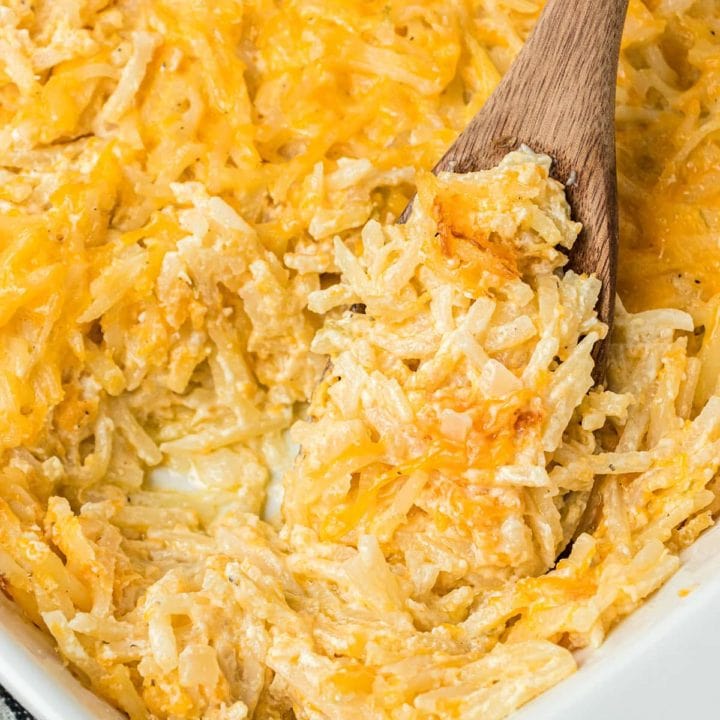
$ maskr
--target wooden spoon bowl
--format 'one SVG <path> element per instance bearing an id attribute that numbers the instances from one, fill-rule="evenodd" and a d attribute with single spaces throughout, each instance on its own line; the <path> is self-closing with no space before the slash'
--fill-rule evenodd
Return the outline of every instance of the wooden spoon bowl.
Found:
<path id="1" fill-rule="evenodd" d="M 620 42 L 629 0 L 549 0 L 532 34 L 510 69 L 487 102 L 437 165 L 433 171 L 469 172 L 492 168 L 509 152 L 523 145 L 554 158 L 552 175 L 565 185 L 574 219 L 582 223 L 583 229 L 570 254 L 569 267 L 579 273 L 595 274 L 602 282 L 597 315 L 608 325 L 612 325 L 615 295 L 618 237 L 618 222 L 614 126 L 615 92 Z M 600 383 L 604 374 L 606 343 L 600 342 L 595 349 L 595 380 Z"/>

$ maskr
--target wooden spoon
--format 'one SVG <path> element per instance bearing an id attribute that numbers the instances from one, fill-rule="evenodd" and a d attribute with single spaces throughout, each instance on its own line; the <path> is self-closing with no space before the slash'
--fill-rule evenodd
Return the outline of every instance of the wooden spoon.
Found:
<path id="1" fill-rule="evenodd" d="M 594 273 L 602 282 L 597 315 L 608 325 L 612 324 L 615 295 L 618 229 L 614 120 L 616 80 L 620 43 L 629 0 L 549 0 L 532 34 L 510 69 L 486 103 L 436 166 L 433 171 L 469 172 L 492 168 L 509 152 L 524 144 L 553 158 L 553 176 L 565 185 L 574 218 L 583 224 L 583 229 L 570 254 L 569 267 L 579 273 Z M 605 363 L 605 343 L 599 343 L 595 350 L 596 381 L 602 381 Z M 406 219 L 408 208 L 401 219 Z"/>

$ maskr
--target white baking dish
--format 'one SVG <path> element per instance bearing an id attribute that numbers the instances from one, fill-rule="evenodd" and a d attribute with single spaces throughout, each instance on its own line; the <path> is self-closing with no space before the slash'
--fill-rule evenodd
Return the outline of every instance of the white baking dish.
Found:
<path id="1" fill-rule="evenodd" d="M 720 717 L 718 664 L 720 660 L 720 531 L 719 527 L 708 532 L 684 554 L 684 564 L 675 576 L 648 602 L 619 626 L 600 649 L 579 653 L 580 671 L 517 713 L 512 720 L 676 720 L 680 718 L 695 720 Z M 0 595 L 0 682 L 40 720 L 119 720 L 121 716 L 82 687 L 57 658 L 50 643 L 37 629 L 30 627 L 17 616 L 11 604 Z"/>

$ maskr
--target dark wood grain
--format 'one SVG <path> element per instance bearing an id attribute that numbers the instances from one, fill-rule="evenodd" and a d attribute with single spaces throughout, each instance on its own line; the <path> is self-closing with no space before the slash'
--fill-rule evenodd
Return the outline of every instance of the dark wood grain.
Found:
<path id="1" fill-rule="evenodd" d="M 518 57 L 491 97 L 437 165 L 435 171 L 469 172 L 493 167 L 509 152 L 524 144 L 553 158 L 553 176 L 565 184 L 574 218 L 582 223 L 584 228 L 570 255 L 570 267 L 578 272 L 596 274 L 603 283 L 597 311 L 603 322 L 611 324 L 613 319 L 617 257 L 618 224 L 614 127 L 615 90 L 620 42 L 629 0 L 549 0 L 532 34 Z M 605 343 L 600 343 L 596 349 L 596 379 L 602 377 L 605 361 Z"/>

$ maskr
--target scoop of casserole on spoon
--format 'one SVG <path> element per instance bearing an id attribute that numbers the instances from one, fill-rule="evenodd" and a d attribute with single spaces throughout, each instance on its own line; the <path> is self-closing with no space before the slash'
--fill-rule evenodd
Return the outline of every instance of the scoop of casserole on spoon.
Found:
<path id="1" fill-rule="evenodd" d="M 574 217 L 584 227 L 570 254 L 569 268 L 579 273 L 595 274 L 602 282 L 598 306 L 599 319 L 611 326 L 613 317 L 617 258 L 618 226 L 614 125 L 615 89 L 620 44 L 628 0 L 549 0 L 532 34 L 518 57 L 493 94 L 437 165 L 435 171 L 470 172 L 492 168 L 509 152 L 523 145 L 553 158 L 553 176 L 565 186 Z M 595 353 L 597 381 L 603 377 L 605 363 L 605 343 L 599 343 Z"/>

